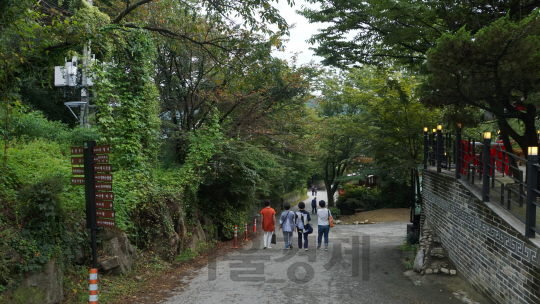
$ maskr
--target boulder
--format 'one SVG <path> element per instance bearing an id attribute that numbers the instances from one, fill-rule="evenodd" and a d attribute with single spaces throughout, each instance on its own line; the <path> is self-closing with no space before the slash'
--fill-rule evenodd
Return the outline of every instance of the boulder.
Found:
<path id="1" fill-rule="evenodd" d="M 31 273 L 26 276 L 15 291 L 2 303 L 15 304 L 40 304 L 59 303 L 63 298 L 63 273 L 60 267 L 56 263 L 55 259 L 51 259 L 44 267 L 44 271 Z"/>
<path id="2" fill-rule="evenodd" d="M 435 247 L 431 249 L 430 254 L 432 256 L 434 256 L 438 258 L 444 258 L 446 254 L 445 253 L 444 249 L 441 247 Z"/>
<path id="3" fill-rule="evenodd" d="M 187 245 L 188 248 L 190 248 L 191 252 L 196 252 L 198 249 L 201 243 L 205 243 L 207 241 L 205 233 L 199 221 L 196 221 L 196 224 L 192 231 L 192 235 Z M 241 232 L 240 235 L 242 234 Z"/>
<path id="4" fill-rule="evenodd" d="M 421 250 L 419 250 L 418 253 L 417 253 L 414 261 L 413 270 L 419 273 L 420 271 L 421 273 L 422 269 L 424 258 L 424 252 Z"/>
<path id="5" fill-rule="evenodd" d="M 106 272 L 106 274 L 123 275 L 130 271 L 134 262 L 137 258 L 137 251 L 130 243 L 125 233 L 109 228 L 106 228 L 100 231 L 100 235 L 102 239 L 103 255 L 101 258 L 99 263 Z"/>

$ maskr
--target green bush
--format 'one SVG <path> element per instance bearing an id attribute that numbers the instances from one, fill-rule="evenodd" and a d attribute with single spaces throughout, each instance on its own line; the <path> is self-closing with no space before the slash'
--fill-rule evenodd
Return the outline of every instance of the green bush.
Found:
<path id="1" fill-rule="evenodd" d="M 340 215 L 341 213 L 340 209 L 334 207 L 330 207 L 329 209 L 332 215 L 335 216 Z"/>

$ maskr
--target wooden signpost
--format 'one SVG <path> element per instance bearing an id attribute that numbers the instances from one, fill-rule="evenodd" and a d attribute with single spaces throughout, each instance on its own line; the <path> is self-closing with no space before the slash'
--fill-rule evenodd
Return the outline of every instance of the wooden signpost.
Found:
<path id="1" fill-rule="evenodd" d="M 97 268 L 97 248 L 96 235 L 98 227 L 115 227 L 115 213 L 113 206 L 114 195 L 112 191 L 112 168 L 110 164 L 108 155 L 101 155 L 110 153 L 110 146 L 96 146 L 95 141 L 86 141 L 83 147 L 71 147 L 71 155 L 78 155 L 83 154 L 83 157 L 71 157 L 71 165 L 84 165 L 84 167 L 73 167 L 72 170 L 73 175 L 82 175 L 85 177 L 72 177 L 70 182 L 74 185 L 85 185 L 86 208 L 87 228 L 91 229 L 92 235 L 92 246 L 93 268 Z"/>

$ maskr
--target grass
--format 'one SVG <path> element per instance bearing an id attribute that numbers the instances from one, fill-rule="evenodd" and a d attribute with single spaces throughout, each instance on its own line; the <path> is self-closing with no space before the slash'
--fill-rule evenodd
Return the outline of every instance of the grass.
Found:
<path id="1" fill-rule="evenodd" d="M 405 258 L 404 264 L 408 270 L 412 270 L 414 267 L 414 261 L 419 247 L 419 243 L 413 244 L 407 241 L 403 241 L 403 245 L 397 247 L 397 249 L 404 251 L 407 255 Z"/>
<path id="2" fill-rule="evenodd" d="M 149 280 L 164 274 L 174 268 L 178 265 L 189 261 L 209 251 L 217 244 L 214 240 L 209 242 L 200 243 L 197 251 L 193 252 L 188 248 L 176 257 L 175 261 L 171 263 L 161 260 L 157 253 L 151 252 L 139 253 L 140 259 L 134 263 L 132 270 L 125 275 L 111 276 L 98 275 L 98 281 L 99 299 L 100 303 L 113 303 L 117 302 L 124 296 L 135 292 L 146 287 Z M 88 303 L 89 294 L 88 290 L 89 268 L 85 266 L 71 266 L 65 271 L 64 284 L 64 294 L 66 303 Z"/>

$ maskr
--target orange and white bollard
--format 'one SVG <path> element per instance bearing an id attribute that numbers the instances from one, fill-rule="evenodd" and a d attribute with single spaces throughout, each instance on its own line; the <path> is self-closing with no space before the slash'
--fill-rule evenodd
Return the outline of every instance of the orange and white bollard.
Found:
<path id="1" fill-rule="evenodd" d="M 238 248 L 237 245 L 237 225 L 235 225 L 234 234 L 233 247 L 231 248 Z"/>
<path id="2" fill-rule="evenodd" d="M 255 218 L 254 221 L 254 225 L 253 232 L 256 233 L 257 222 L 257 218 Z"/>
<path id="3" fill-rule="evenodd" d="M 244 225 L 245 227 L 245 236 L 244 241 L 248 241 L 248 232 L 247 223 L 246 221 Z"/>
<path id="4" fill-rule="evenodd" d="M 90 276 L 89 295 L 89 303 L 92 304 L 98 304 L 97 281 L 98 269 L 90 269 Z"/>

